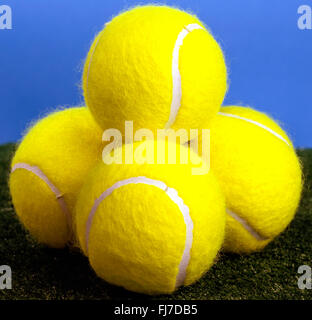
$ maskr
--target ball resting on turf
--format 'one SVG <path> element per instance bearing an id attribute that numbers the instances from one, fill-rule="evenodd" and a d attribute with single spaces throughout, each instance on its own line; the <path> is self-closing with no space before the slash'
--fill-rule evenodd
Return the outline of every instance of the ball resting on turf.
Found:
<path id="1" fill-rule="evenodd" d="M 33 126 L 25 136 L 18 147 L 11 164 L 10 190 L 14 207 L 19 218 L 23 224 L 38 241 L 52 247 L 63 247 L 68 242 L 73 240 L 72 225 L 72 213 L 77 194 L 89 169 L 101 158 L 102 145 L 101 136 L 101 130 L 95 122 L 87 108 L 81 107 L 56 112 L 41 120 Z"/>
<path id="2" fill-rule="evenodd" d="M 293 218 L 299 203 L 302 186 L 301 166 L 292 143 L 280 126 L 266 115 L 250 108 L 238 107 L 234 106 L 221 108 L 221 111 L 212 123 L 210 141 L 211 168 L 219 180 L 226 199 L 227 211 L 227 220 L 224 250 L 240 253 L 247 253 L 259 250 L 263 248 L 284 230 Z"/>
<path id="3" fill-rule="evenodd" d="M 75 226 L 80 245 L 98 276 L 111 283 L 133 291 L 150 294 L 171 293 L 181 285 L 189 285 L 201 277 L 211 266 L 222 244 L 225 224 L 225 209 L 223 195 L 212 172 L 205 175 L 192 175 L 190 165 L 186 164 L 113 164 L 107 165 L 102 162 L 91 171 L 79 195 L 76 207 Z M 180 152 L 179 145 L 176 153 Z M 134 145 L 135 149 L 140 143 Z"/>

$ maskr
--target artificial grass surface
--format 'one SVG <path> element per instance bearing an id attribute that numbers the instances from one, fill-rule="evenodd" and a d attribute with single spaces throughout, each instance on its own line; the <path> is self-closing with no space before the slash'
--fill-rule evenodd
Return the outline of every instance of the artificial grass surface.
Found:
<path id="1" fill-rule="evenodd" d="M 50 249 L 37 244 L 23 228 L 18 221 L 11 203 L 7 183 L 10 158 L 14 150 L 14 144 L 0 145 L 0 265 L 9 265 L 12 269 L 12 290 L 0 290 L 0 299 L 141 299 L 271 299 L 312 299 L 312 290 L 299 290 L 297 283 L 299 275 L 297 271 L 299 266 L 305 264 L 312 267 L 312 149 L 297 150 L 303 165 L 305 180 L 305 186 L 300 207 L 294 220 L 284 233 L 272 242 L 264 251 L 247 256 L 241 256 L 221 253 L 217 262 L 200 281 L 189 287 L 182 288 L 172 295 L 152 297 L 136 294 L 108 284 L 97 277 L 89 266 L 87 259 L 78 252 L 73 252 L 68 249 L 60 250 Z"/>

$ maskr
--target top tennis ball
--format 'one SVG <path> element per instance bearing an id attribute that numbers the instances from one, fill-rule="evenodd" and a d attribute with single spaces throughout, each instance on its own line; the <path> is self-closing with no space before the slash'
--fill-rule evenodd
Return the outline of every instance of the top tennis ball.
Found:
<path id="1" fill-rule="evenodd" d="M 207 123 L 207 118 L 213 118 L 217 113 L 224 98 L 227 86 L 226 79 L 226 69 L 223 54 L 218 44 L 197 17 L 176 9 L 165 6 L 151 6 L 138 7 L 123 13 L 112 19 L 96 37 L 87 56 L 83 77 L 83 89 L 86 102 L 98 123 L 104 128 L 115 128 L 124 133 L 125 120 L 133 121 L 134 129 L 147 128 L 152 130 L 165 128 L 180 129 L 200 128 Z"/>

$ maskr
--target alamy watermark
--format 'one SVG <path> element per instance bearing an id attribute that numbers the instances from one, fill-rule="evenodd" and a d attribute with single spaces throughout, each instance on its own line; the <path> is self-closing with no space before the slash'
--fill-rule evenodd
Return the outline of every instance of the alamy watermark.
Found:
<path id="1" fill-rule="evenodd" d="M 12 272 L 11 268 L 7 265 L 0 265 L 0 290 L 11 289 L 12 289 Z"/>
<path id="2" fill-rule="evenodd" d="M 311 6 L 307 5 L 302 5 L 298 8 L 297 13 L 300 15 L 297 22 L 297 25 L 300 30 L 312 30 L 312 10 Z"/>
<path id="3" fill-rule="evenodd" d="M 0 5 L 0 30 L 3 30 L 8 29 L 8 30 L 12 29 L 12 10 L 10 6 L 6 5 Z"/>
<path id="4" fill-rule="evenodd" d="M 125 125 L 124 136 L 120 130 L 112 128 L 104 131 L 102 138 L 103 141 L 108 142 L 105 146 L 102 153 L 102 159 L 105 164 L 174 164 L 189 164 L 193 175 L 203 175 L 208 173 L 210 168 L 210 129 L 204 129 L 200 130 L 196 129 L 190 129 L 189 132 L 185 129 L 173 130 L 175 129 L 157 129 L 156 136 L 154 132 L 149 129 L 142 128 L 134 132 L 133 127 L 133 121 L 125 121 Z M 179 152 L 177 146 L 180 144 Z M 183 147 L 188 145 L 190 148 Z M 142 142 L 137 144 L 134 142 Z M 120 147 L 124 144 L 124 148 Z"/>
<path id="5" fill-rule="evenodd" d="M 303 290 L 304 289 L 312 289 L 312 269 L 310 266 L 306 265 L 301 265 L 298 269 L 298 273 L 301 274 L 303 274 L 299 277 L 298 281 L 298 285 L 299 289 Z"/>

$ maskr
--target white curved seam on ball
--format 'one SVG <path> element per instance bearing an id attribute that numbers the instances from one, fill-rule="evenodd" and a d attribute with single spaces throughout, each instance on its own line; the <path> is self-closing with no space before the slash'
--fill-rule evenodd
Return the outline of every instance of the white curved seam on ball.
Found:
<path id="1" fill-rule="evenodd" d="M 172 98 L 169 118 L 165 126 L 165 129 L 169 129 L 175 121 L 181 105 L 182 93 L 181 75 L 179 69 L 179 52 L 180 48 L 183 44 L 184 39 L 188 34 L 194 30 L 201 29 L 205 30 L 203 27 L 195 23 L 185 26 L 179 34 L 176 40 L 173 51 L 172 62 L 172 79 L 173 83 L 172 94 Z"/>
<path id="2" fill-rule="evenodd" d="M 227 213 L 241 225 L 245 230 L 257 240 L 260 241 L 264 241 L 269 239 L 269 238 L 261 236 L 258 232 L 251 227 L 246 220 L 239 216 L 235 213 L 229 209 L 226 209 Z"/>
<path id="3" fill-rule="evenodd" d="M 184 249 L 180 263 L 178 273 L 176 279 L 176 289 L 183 284 L 186 277 L 186 270 L 189 264 L 191 252 L 193 241 L 193 222 L 191 218 L 188 206 L 184 204 L 183 199 L 179 197 L 178 192 L 174 189 L 167 186 L 164 182 L 157 180 L 151 179 L 143 176 L 139 176 L 119 181 L 109 188 L 102 193 L 99 198 L 96 199 L 90 212 L 87 220 L 86 227 L 86 251 L 88 256 L 89 237 L 93 219 L 97 209 L 101 202 L 107 197 L 115 190 L 123 186 L 131 184 L 144 184 L 154 186 L 164 191 L 168 196 L 179 208 L 183 216 L 184 221 L 186 228 L 186 236 Z"/>
<path id="4" fill-rule="evenodd" d="M 33 173 L 34 174 L 47 184 L 50 189 L 54 194 L 59 205 L 66 218 L 70 233 L 72 232 L 72 220 L 71 215 L 68 209 L 62 193 L 60 191 L 37 166 L 32 166 L 26 163 L 18 163 L 13 166 L 13 167 L 11 171 L 11 174 L 18 169 L 23 169 Z"/>
<path id="5" fill-rule="evenodd" d="M 93 57 L 94 54 L 97 46 L 102 35 L 99 35 L 99 36 L 95 44 L 92 52 L 90 58 L 88 68 L 87 74 L 86 87 L 86 95 L 87 93 L 86 102 L 89 96 L 89 92 L 88 85 L 89 77 L 91 66 L 92 61 Z"/>
<path id="6" fill-rule="evenodd" d="M 286 143 L 289 147 L 290 145 L 287 140 L 282 137 L 282 136 L 266 126 L 260 123 L 250 119 L 236 115 L 235 114 L 219 112 L 218 114 L 220 115 L 234 118 L 246 121 L 252 124 L 256 125 L 269 132 L 275 136 L 279 139 Z"/>

